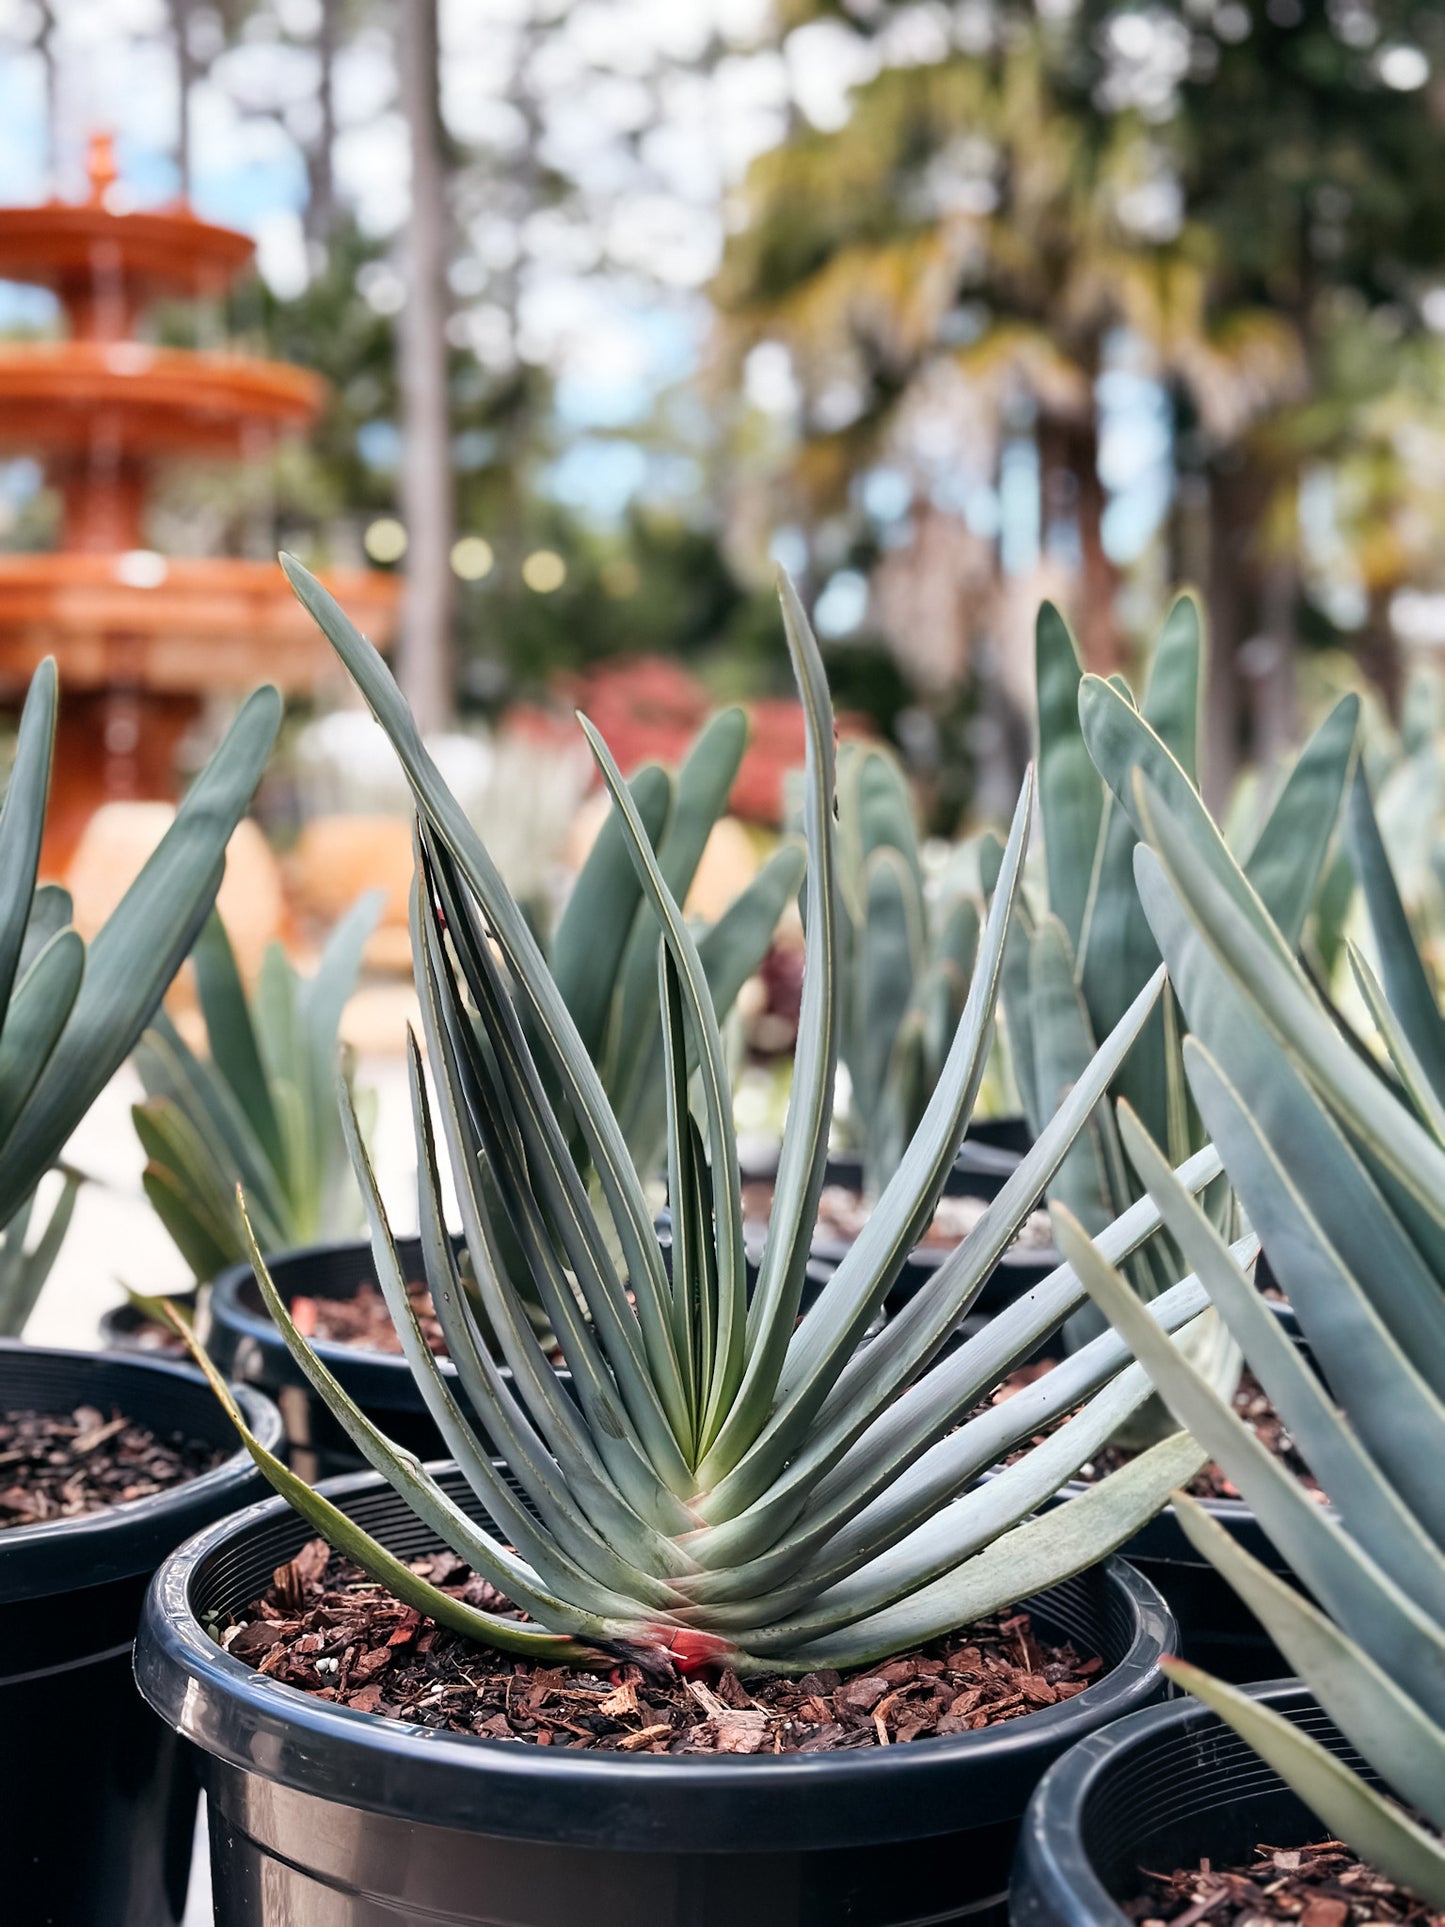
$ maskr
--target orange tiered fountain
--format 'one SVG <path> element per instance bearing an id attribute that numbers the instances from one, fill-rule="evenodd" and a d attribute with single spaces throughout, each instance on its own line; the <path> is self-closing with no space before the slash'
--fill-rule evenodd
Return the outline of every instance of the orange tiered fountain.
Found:
<path id="1" fill-rule="evenodd" d="M 69 319 L 68 340 L 0 344 L 0 452 L 40 454 L 63 503 L 62 543 L 54 554 L 0 554 L 0 702 L 15 702 L 44 655 L 58 657 L 62 688 L 55 782 L 49 815 L 47 869 L 63 865 L 91 812 L 107 799 L 170 797 L 177 742 L 210 691 L 242 690 L 268 678 L 291 692 L 307 693 L 332 669 L 334 660 L 273 562 L 162 557 L 145 546 L 146 491 L 156 463 L 177 455 L 247 460 L 283 434 L 312 424 L 326 400 L 325 382 L 300 368 L 236 354 L 154 348 L 134 339 L 139 314 L 157 297 L 217 298 L 250 263 L 254 248 L 246 235 L 200 221 L 188 208 L 116 213 L 108 204 L 116 174 L 109 138 L 91 142 L 89 200 L 0 210 L 0 277 L 53 287 Z M 335 592 L 379 644 L 389 641 L 399 582 L 367 570 L 331 577 Z"/>

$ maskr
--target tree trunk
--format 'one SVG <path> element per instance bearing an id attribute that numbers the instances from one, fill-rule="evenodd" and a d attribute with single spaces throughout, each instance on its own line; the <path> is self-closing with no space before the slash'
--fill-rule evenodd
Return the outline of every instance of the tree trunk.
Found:
<path id="1" fill-rule="evenodd" d="M 318 64 L 317 102 L 319 121 L 317 136 L 307 156 L 308 188 L 305 228 L 308 241 L 323 248 L 331 234 L 335 220 L 334 155 L 336 133 L 334 70 L 337 42 L 337 22 L 340 0 L 321 0 L 315 44 Z"/>
<path id="2" fill-rule="evenodd" d="M 198 68 L 191 49 L 190 34 L 192 0 L 169 0 L 178 94 L 178 112 L 176 156 L 180 198 L 189 202 L 192 190 L 192 161 L 190 115 L 190 102 L 193 85 L 198 76 Z"/>
<path id="3" fill-rule="evenodd" d="M 445 276 L 446 214 L 439 90 L 438 0 L 404 0 L 399 12 L 402 99 L 410 134 L 413 200 L 406 233 L 407 297 L 398 332 L 398 370 L 403 434 L 399 505 L 408 536 L 407 579 L 397 666 L 401 686 L 423 731 L 444 727 L 452 717 L 454 696 L 454 583 L 450 560 L 455 525 L 448 407 Z"/>

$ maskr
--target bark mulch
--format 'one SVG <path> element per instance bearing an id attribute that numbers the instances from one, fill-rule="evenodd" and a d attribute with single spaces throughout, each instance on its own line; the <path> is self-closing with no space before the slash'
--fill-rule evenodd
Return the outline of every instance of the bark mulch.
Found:
<path id="1" fill-rule="evenodd" d="M 222 1449 L 177 1433 L 158 1435 L 123 1414 L 82 1405 L 70 1413 L 0 1412 L 0 1530 L 86 1514 L 165 1491 L 212 1469 L 228 1455 Z"/>
<path id="2" fill-rule="evenodd" d="M 403 1349 L 379 1286 L 369 1280 L 360 1282 L 352 1293 L 344 1297 L 296 1296 L 290 1303 L 291 1318 L 303 1336 L 398 1356 Z M 408 1296 L 430 1350 L 438 1356 L 446 1356 L 446 1345 L 429 1290 L 423 1282 L 408 1281 Z"/>
<path id="3" fill-rule="evenodd" d="M 922 1248 L 942 1250 L 955 1248 L 975 1229 L 988 1207 L 988 1200 L 970 1195 L 944 1195 L 939 1201 L 932 1223 L 919 1242 Z M 851 1241 L 859 1235 L 871 1214 L 873 1204 L 860 1193 L 845 1186 L 829 1185 L 819 1195 L 818 1230 L 839 1240 Z M 1047 1211 L 1039 1208 L 1030 1214 L 1010 1248 L 1024 1252 L 1049 1250 L 1053 1245 L 1052 1227 Z M 752 1179 L 744 1184 L 742 1192 L 745 1219 L 751 1223 L 765 1223 L 771 1212 L 774 1188 L 772 1180 Z"/>
<path id="4" fill-rule="evenodd" d="M 1233 1400 L 1234 1410 L 1254 1431 L 1263 1444 L 1299 1481 L 1310 1497 L 1323 1506 L 1329 1501 L 1301 1457 L 1289 1433 L 1255 1377 L 1246 1369 L 1242 1374 Z M 1186 1489 L 1194 1498 L 1239 1499 L 1242 1495 L 1217 1464 L 1210 1460 Z M 1021 1390 L 1053 1368 L 1055 1359 L 1038 1360 L 1013 1372 L 993 1395 L 991 1403 L 997 1403 Z M 1086 1481 L 1096 1480 L 1126 1464 L 1134 1453 L 1110 1445 L 1077 1474 Z"/>
<path id="5" fill-rule="evenodd" d="M 1012 1612 L 865 1671 L 741 1678 L 725 1669 L 708 1681 L 622 1660 L 598 1672 L 540 1666 L 491 1652 L 419 1615 L 366 1578 L 355 1565 L 316 1538 L 276 1572 L 269 1590 L 215 1633 L 225 1650 L 259 1671 L 327 1701 L 434 1728 L 529 1744 L 624 1752 L 745 1754 L 829 1751 L 888 1745 L 971 1731 L 1021 1717 L 1078 1693 L 1104 1669 L 1102 1659 L 1038 1639 L 1026 1613 Z M 410 1563 L 444 1591 L 490 1611 L 513 1611 L 504 1597 L 448 1551 Z"/>
<path id="6" fill-rule="evenodd" d="M 1254 1922 L 1298 1922 L 1300 1927 L 1365 1927 L 1365 1923 L 1408 1923 L 1408 1927 L 1445 1927 L 1445 1913 L 1432 1913 L 1427 1905 L 1355 1858 L 1344 1842 L 1327 1839 L 1288 1850 L 1259 1845 L 1252 1866 L 1214 1869 L 1206 1858 L 1197 1867 L 1164 1874 L 1141 1869 L 1149 1885 L 1146 1894 L 1126 1904 L 1124 1911 L 1144 1927 L 1190 1927 L 1207 1920 L 1214 1927 L 1247 1927 Z"/>

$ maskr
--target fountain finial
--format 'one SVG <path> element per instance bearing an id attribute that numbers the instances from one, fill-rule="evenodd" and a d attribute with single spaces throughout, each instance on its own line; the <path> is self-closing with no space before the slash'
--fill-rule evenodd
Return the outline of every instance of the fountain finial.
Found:
<path id="1" fill-rule="evenodd" d="M 105 204 L 109 190 L 117 180 L 119 172 L 114 153 L 114 138 L 111 133 L 98 131 L 91 134 L 87 156 L 87 174 L 90 185 L 90 204 L 101 206 Z"/>

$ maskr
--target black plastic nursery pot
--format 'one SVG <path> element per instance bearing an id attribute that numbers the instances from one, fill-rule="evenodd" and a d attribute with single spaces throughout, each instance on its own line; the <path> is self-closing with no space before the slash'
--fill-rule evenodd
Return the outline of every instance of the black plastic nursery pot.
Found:
<path id="1" fill-rule="evenodd" d="M 364 1461 L 294 1360 L 264 1307 L 249 1264 L 222 1273 L 212 1289 L 206 1330 L 208 1349 L 219 1368 L 234 1381 L 255 1385 L 273 1399 L 282 1413 L 290 1466 L 310 1482 L 356 1469 Z M 426 1461 L 442 1456 L 445 1449 L 404 1356 L 317 1339 L 312 1346 L 349 1395 L 394 1441 Z M 302 1249 L 267 1260 L 273 1281 L 288 1307 L 296 1297 L 349 1298 L 364 1281 L 376 1285 L 377 1274 L 369 1242 L 359 1240 Z M 403 1238 L 396 1247 L 404 1270 L 410 1278 L 423 1276 L 420 1240 Z M 442 1367 L 465 1406 L 451 1361 L 442 1360 Z"/>
<path id="2" fill-rule="evenodd" d="M 1324 1837 L 1328 1830 L 1281 1780 L 1215 1713 L 1190 1698 L 1148 1708 L 1088 1737 L 1050 1767 L 1032 1797 L 1021 1832 L 1010 1893 L 1013 1927 L 1128 1927 L 1122 1904 L 1142 1892 L 1141 1867 L 1162 1873 L 1195 1866 L 1206 1856 L 1216 1868 L 1251 1865 L 1258 1842 L 1286 1849 Z M 1318 1740 L 1348 1765 L 1376 1778 L 1299 1681 L 1281 1680 L 1253 1686 L 1251 1692 Z"/>
<path id="3" fill-rule="evenodd" d="M 184 1908 L 194 1833 L 196 1783 L 186 1751 L 151 1715 L 132 1681 L 132 1645 L 146 1588 L 161 1559 L 201 1528 L 251 1503 L 267 1488 L 247 1455 L 237 1449 L 217 1468 L 167 1492 L 83 1516 L 6 1529 L 0 1538 L 0 1918 L 19 1927 L 174 1927 Z M 83 1405 L 119 1410 L 161 1434 L 176 1431 L 229 1448 L 236 1444 L 230 1421 L 198 1372 L 169 1362 L 0 1343 L 0 1409 L 66 1412 Z M 244 1389 L 240 1393 L 251 1427 L 273 1449 L 280 1440 L 280 1417 L 265 1398 Z"/>
<path id="4" fill-rule="evenodd" d="M 1042 1281 L 1063 1261 L 1052 1247 L 1029 1249 L 1009 1248 L 990 1273 L 973 1304 L 974 1312 L 996 1312 Z M 1011 1153 L 984 1147 L 969 1155 L 971 1141 L 967 1138 L 944 1187 L 945 1196 L 995 1200 L 1019 1161 Z M 888 1310 L 898 1310 L 927 1285 L 942 1262 L 957 1248 L 949 1245 L 918 1245 L 908 1255 L 888 1298 Z M 835 1154 L 828 1159 L 824 1182 L 848 1191 L 863 1191 L 863 1160 L 849 1154 Z M 853 1241 L 819 1229 L 810 1248 L 816 1261 L 836 1268 L 846 1257 Z M 750 1175 L 774 1176 L 773 1170 Z"/>
<path id="5" fill-rule="evenodd" d="M 1004 1888 L 1022 1813 L 1043 1770 L 1078 1739 L 1161 1695 L 1158 1659 L 1174 1638 L 1169 1614 L 1152 1586 L 1114 1559 L 1027 1603 L 1044 1629 L 1103 1655 L 1109 1670 L 1077 1697 L 991 1730 L 876 1750 L 817 1755 L 661 1757 L 568 1751 L 427 1730 L 319 1701 L 257 1674 L 222 1651 L 205 1630 L 206 1616 L 243 1608 L 310 1536 L 310 1528 L 278 1500 L 197 1536 L 156 1574 L 135 1661 L 141 1690 L 164 1720 L 200 1748 L 209 1808 L 217 1927 L 386 1927 L 421 1920 L 440 1927 L 694 1927 L 896 1927 L 1006 1921 Z M 375 1474 L 334 1481 L 329 1496 L 401 1556 L 417 1557 L 438 1544 Z M 478 1511 L 457 1472 L 439 1474 L 455 1499 Z"/>
<path id="6" fill-rule="evenodd" d="M 104 1313 L 99 1321 L 101 1346 L 105 1350 L 153 1356 L 185 1357 L 185 1345 L 166 1327 L 161 1325 L 135 1305 L 127 1302 Z M 169 1300 L 179 1312 L 194 1319 L 197 1312 L 198 1292 L 191 1291 L 171 1295 Z"/>

